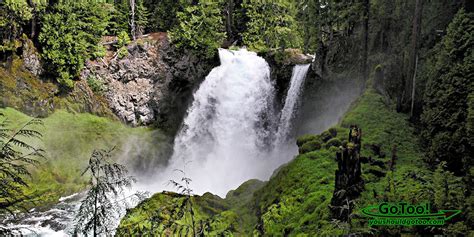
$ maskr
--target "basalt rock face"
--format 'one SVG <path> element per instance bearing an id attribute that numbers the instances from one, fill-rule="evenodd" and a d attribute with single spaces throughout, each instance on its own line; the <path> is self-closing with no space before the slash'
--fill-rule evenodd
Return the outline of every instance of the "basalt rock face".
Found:
<path id="1" fill-rule="evenodd" d="M 266 60 L 270 67 L 271 73 L 270 71 L 271 78 L 275 83 L 277 98 L 282 102 L 284 102 L 284 97 L 289 86 L 291 79 L 293 67 L 298 64 L 307 64 L 313 62 L 313 57 L 308 55 L 304 54 L 298 50 L 294 49 L 287 49 L 283 51 L 271 51 L 264 53 L 259 54 Z M 307 78 L 315 76 L 312 70 L 309 70 L 308 73 Z"/>
<path id="2" fill-rule="evenodd" d="M 123 121 L 133 125 L 148 125 L 155 124 L 171 133 L 176 131 L 185 113 L 188 104 L 192 98 L 193 89 L 201 82 L 213 67 L 217 65 L 218 61 L 214 59 L 210 60 L 204 60 L 188 52 L 179 50 L 171 45 L 165 33 L 155 33 L 131 43 L 127 48 L 129 54 L 121 59 L 116 55 L 110 55 L 103 60 L 88 62 L 81 76 L 85 80 L 93 78 L 102 82 L 106 88 L 103 94 L 107 100 L 112 111 Z"/>

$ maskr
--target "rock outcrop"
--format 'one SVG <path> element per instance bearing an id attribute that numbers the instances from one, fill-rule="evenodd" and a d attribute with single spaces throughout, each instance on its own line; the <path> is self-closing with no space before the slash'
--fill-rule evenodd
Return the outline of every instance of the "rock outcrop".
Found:
<path id="1" fill-rule="evenodd" d="M 25 59 L 17 56 L 12 57 L 11 61 L 8 61 L 0 66 L 0 95 L 2 95 L 0 101 L 0 107 L 11 107 L 21 111 L 29 116 L 38 117 L 45 117 L 58 109 L 64 109 L 73 112 L 85 112 L 112 118 L 116 118 L 109 108 L 105 100 L 102 96 L 93 93 L 86 81 L 77 81 L 72 89 L 67 92 L 62 91 L 57 84 L 49 80 L 39 78 L 37 74 L 40 74 L 42 70 L 38 56 L 24 55 Z"/>
<path id="2" fill-rule="evenodd" d="M 26 70 L 27 70 L 33 74 L 34 76 L 38 76 L 43 73 L 43 66 L 42 68 L 41 58 L 37 50 L 34 46 L 32 41 L 29 39 L 24 39 L 22 43 L 23 44 L 22 49 L 22 58 L 24 63 L 23 64 Z"/>
<path id="3" fill-rule="evenodd" d="M 270 67 L 271 72 L 270 73 L 271 77 L 276 83 L 276 87 L 277 97 L 279 100 L 283 100 L 287 89 L 291 80 L 292 72 L 294 66 L 298 64 L 307 64 L 313 62 L 313 57 L 302 53 L 299 49 L 287 49 L 283 51 L 279 50 L 270 51 L 265 53 L 260 53 L 260 56 L 264 58 L 268 63 Z M 307 78 L 312 77 L 312 70 L 309 70 L 308 73 Z"/>
<path id="4" fill-rule="evenodd" d="M 132 43 L 127 47 L 128 55 L 120 59 L 117 55 L 110 55 L 103 60 L 88 62 L 81 76 L 83 80 L 92 78 L 104 84 L 106 89 L 103 94 L 108 102 L 109 106 L 120 119 L 133 125 L 149 125 L 154 123 L 171 132 L 176 131 L 190 101 L 193 89 L 201 82 L 213 67 L 217 65 L 218 60 L 204 60 L 190 53 L 178 49 L 171 45 L 165 33 L 153 33 Z"/>

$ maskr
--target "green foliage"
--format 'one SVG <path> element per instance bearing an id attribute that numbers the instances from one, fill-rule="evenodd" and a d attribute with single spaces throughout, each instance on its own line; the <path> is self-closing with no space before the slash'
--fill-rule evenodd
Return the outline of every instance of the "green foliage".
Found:
<path id="1" fill-rule="evenodd" d="M 67 196 L 85 189 L 87 184 L 87 177 L 81 176 L 82 171 L 87 167 L 89 156 L 96 147 L 111 147 L 115 145 L 119 147 L 117 151 L 135 157 L 156 157 L 159 152 L 163 150 L 165 146 L 155 144 L 164 144 L 165 138 L 161 133 L 144 127 L 136 128 L 131 128 L 118 121 L 83 113 L 72 113 L 62 110 L 58 110 L 43 120 L 44 125 L 31 127 L 43 134 L 41 145 L 46 152 L 47 161 L 31 171 L 31 179 L 27 179 L 28 187 L 24 188 L 25 194 L 34 197 L 35 206 L 42 206 L 56 203 L 61 196 Z M 32 118 L 10 108 L 0 110 L 10 119 L 12 128 L 16 130 Z M 131 141 L 135 141 L 142 146 L 130 149 L 122 149 Z M 140 165 L 136 160 L 132 160 L 127 163 L 134 168 Z M 24 139 L 29 143 L 36 144 L 39 142 L 32 139 Z M 146 144 L 153 144 L 153 146 L 143 149 Z"/>
<path id="2" fill-rule="evenodd" d="M 282 48 L 299 48 L 302 44 L 302 40 L 299 31 L 298 25 L 295 18 L 296 16 L 296 9 L 294 2 L 286 1 L 268 1 L 250 0 L 244 2 L 243 7 L 249 20 L 246 26 L 246 31 L 242 33 L 243 44 L 253 50 L 260 51 L 264 51 L 269 49 Z"/>
<path id="3" fill-rule="evenodd" d="M 26 139 L 38 140 L 42 138 L 42 134 L 32 127 L 42 124 L 41 120 L 35 119 L 30 119 L 18 129 L 11 129 L 9 121 L 0 114 L 1 119 L 0 124 L 0 191 L 0 214 L 4 214 L 8 212 L 12 214 L 18 209 L 25 208 L 25 202 L 31 201 L 32 197 L 28 197 L 25 193 L 23 188 L 28 187 L 28 183 L 25 178 L 32 175 L 27 166 L 40 164 L 37 158 L 44 158 L 44 151 Z M 0 233 L 2 233 L 2 227 Z"/>
<path id="4" fill-rule="evenodd" d="M 87 79 L 87 82 L 89 86 L 92 90 L 93 92 L 97 92 L 98 93 L 104 91 L 105 87 L 102 81 L 103 80 L 101 80 L 94 76 L 90 75 Z"/>
<path id="5" fill-rule="evenodd" d="M 7 0 L 0 2 L 0 52 L 12 51 L 16 50 L 19 46 L 15 40 L 21 35 L 22 31 L 21 25 L 33 18 L 32 9 L 28 4 L 26 0 Z"/>
<path id="6" fill-rule="evenodd" d="M 145 28 L 148 27 L 150 14 L 148 10 L 145 6 L 144 7 L 143 0 L 137 0 L 136 3 L 135 15 L 136 33 L 135 31 L 136 36 L 140 36 L 145 33 Z"/>
<path id="7" fill-rule="evenodd" d="M 467 169 L 472 163 L 472 155 L 473 151 L 472 138 L 468 134 L 469 129 L 468 120 L 469 112 L 468 97 L 474 94 L 474 55 L 472 48 L 474 44 L 474 13 L 468 13 L 461 9 L 457 14 L 448 28 L 447 34 L 436 50 L 435 58 L 431 61 L 427 84 L 424 99 L 424 109 L 421 120 L 423 125 L 423 129 L 422 133 L 425 145 L 428 149 L 427 155 L 429 163 L 434 164 L 440 161 L 446 161 L 448 169 L 457 173 L 465 173 Z"/>
<path id="8" fill-rule="evenodd" d="M 300 147 L 299 152 L 301 154 L 302 154 L 313 151 L 318 150 L 321 148 L 321 143 L 319 141 L 315 140 L 312 140 L 305 143 Z"/>
<path id="9" fill-rule="evenodd" d="M 38 39 L 42 46 L 42 56 L 51 72 L 60 84 L 69 88 L 73 86 L 73 80 L 77 77 L 84 65 L 85 61 L 98 51 L 98 44 L 101 38 L 104 34 L 109 20 L 109 13 L 102 3 L 97 3 L 73 2 L 75 3 L 62 4 L 60 3 L 55 5 L 52 10 L 43 16 L 41 32 Z"/>
<path id="10" fill-rule="evenodd" d="M 120 48 L 124 46 L 127 46 L 131 41 L 129 36 L 127 32 L 123 31 L 122 31 L 118 34 L 117 39 L 117 41 L 116 48 Z"/>
<path id="11" fill-rule="evenodd" d="M 121 1 L 116 1 L 111 11 L 110 12 L 110 22 L 107 27 L 107 32 L 113 35 L 118 35 L 122 32 L 130 32 L 129 18 L 130 12 L 129 0 L 125 0 Z"/>
<path id="12" fill-rule="evenodd" d="M 318 137 L 318 136 L 312 134 L 309 134 L 305 135 L 298 137 L 296 142 L 297 146 L 301 146 L 305 143 L 312 140 L 316 140 Z"/>
<path id="13" fill-rule="evenodd" d="M 164 32 L 170 30 L 177 25 L 178 21 L 177 16 L 178 11 L 179 11 L 187 5 L 183 1 L 169 0 L 144 0 L 144 5 L 150 10 L 149 25 L 150 31 L 155 32 L 159 31 Z"/>
<path id="14" fill-rule="evenodd" d="M 115 163 L 111 161 L 112 153 L 113 150 L 94 150 L 89 160 L 89 164 L 82 174 L 89 172 L 91 176 L 90 182 L 91 186 L 85 198 L 82 200 L 81 205 L 76 215 L 76 225 L 74 231 L 74 235 L 82 234 L 87 236 L 91 233 L 95 236 L 112 233 L 111 232 L 115 226 L 116 217 L 120 214 L 124 200 L 118 200 L 119 194 L 122 194 L 125 188 L 130 188 L 135 181 L 131 176 L 127 176 L 128 172 L 125 166 Z"/>
<path id="15" fill-rule="evenodd" d="M 140 204 L 135 208 L 127 213 L 125 217 L 123 218 L 117 231 L 117 236 L 143 235 L 157 236 L 168 234 L 179 236 L 232 236 L 233 225 L 237 222 L 237 216 L 234 211 L 227 210 L 225 202 L 220 198 L 211 194 L 200 196 L 195 195 L 191 197 L 181 194 L 167 192 L 163 193 L 158 193 Z M 190 202 L 196 207 L 193 210 L 193 216 L 191 216 L 191 212 L 187 209 Z M 193 217 L 196 223 L 200 224 L 193 230 L 192 223 Z M 214 207 L 209 210 L 205 207 Z M 192 231 L 197 231 L 194 235 Z"/>
<path id="16" fill-rule="evenodd" d="M 325 147 L 329 149 L 331 147 L 338 147 L 342 145 L 342 143 L 340 139 L 336 138 L 331 138 L 333 139 L 328 140 L 325 145 Z"/>
<path id="17" fill-rule="evenodd" d="M 119 49 L 117 53 L 119 59 L 123 59 L 125 57 L 129 55 L 129 53 L 127 47 L 124 46 L 120 48 Z"/>
<path id="18" fill-rule="evenodd" d="M 171 30 L 169 32 L 169 36 L 171 40 L 177 47 L 193 49 L 197 54 L 202 54 L 209 58 L 215 55 L 217 51 L 226 36 L 223 25 L 223 20 L 221 15 L 221 11 L 217 2 L 199 1 L 198 5 L 188 6 L 182 11 L 178 12 L 177 16 L 179 24 Z"/>
<path id="19" fill-rule="evenodd" d="M 465 188 L 461 178 L 454 176 L 452 172 L 445 171 L 445 162 L 442 162 L 437 168 L 433 174 L 432 190 L 434 194 L 434 203 L 433 203 L 438 210 L 444 209 L 448 210 L 453 209 L 462 209 L 464 201 L 464 192 Z"/>

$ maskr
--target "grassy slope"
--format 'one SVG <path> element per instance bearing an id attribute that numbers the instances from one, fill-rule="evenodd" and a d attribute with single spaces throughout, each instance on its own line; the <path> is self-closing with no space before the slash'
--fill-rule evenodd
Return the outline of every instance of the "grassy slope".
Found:
<path id="1" fill-rule="evenodd" d="M 337 165 L 334 157 L 338 147 L 322 144 L 323 148 L 298 155 L 294 160 L 283 166 L 279 170 L 269 181 L 254 188 L 240 190 L 240 197 L 233 197 L 233 191 L 223 200 L 218 200 L 225 205 L 215 210 L 218 216 L 223 213 L 232 218 L 224 222 L 234 221 L 232 230 L 237 235 L 262 234 L 266 236 L 279 236 L 283 235 L 294 236 L 339 235 L 350 233 L 359 233 L 385 235 L 405 233 L 413 233 L 414 227 L 372 228 L 367 227 L 367 220 L 358 215 L 358 209 L 385 201 L 419 203 L 426 201 L 434 203 L 433 173 L 426 167 L 417 139 L 406 115 L 397 113 L 391 105 L 386 105 L 384 98 L 369 88 L 352 106 L 339 124 L 335 127 L 337 131 L 337 139 L 344 141 L 347 137 L 349 125 L 356 124 L 363 129 L 362 156 L 369 157 L 377 163 L 366 163 L 362 165 L 363 177 L 366 183 L 365 190 L 357 200 L 355 211 L 350 225 L 331 220 L 328 207 L 334 190 L 334 176 Z M 122 221 L 122 226 L 139 217 L 141 221 L 151 219 L 150 215 L 143 212 L 143 208 L 140 206 L 131 210 Z M 155 203 L 155 208 L 166 206 L 163 194 L 157 194 L 143 203 Z M 396 146 L 396 161 L 393 172 L 388 168 L 394 146 Z M 374 144 L 380 145 L 383 155 L 377 155 L 370 147 Z M 418 227 L 417 232 L 422 232 L 426 229 Z M 247 182 L 240 187 L 250 186 Z M 195 197 L 198 200 L 207 197 Z M 197 204 L 198 210 L 203 206 Z"/>
<path id="2" fill-rule="evenodd" d="M 416 139 L 405 115 L 392 112 L 395 110 L 384 104 L 383 98 L 372 90 L 367 90 L 355 103 L 337 127 L 338 137 L 342 141 L 347 138 L 349 124 L 357 124 L 363 129 L 363 144 L 362 155 L 387 164 L 391 153 L 392 147 L 396 145 L 398 158 L 394 172 L 389 171 L 386 164 L 384 168 L 367 164 L 362 165 L 364 179 L 366 183 L 366 190 L 356 204 L 360 207 L 383 200 L 396 201 L 405 200 L 411 202 L 427 200 L 431 192 L 424 182 L 431 174 L 424 166 Z M 363 219 L 354 218 L 352 227 L 335 222 L 331 222 L 328 209 L 334 186 L 334 175 L 337 164 L 335 160 L 335 147 L 330 147 L 300 155 L 270 180 L 266 186 L 255 194 L 261 214 L 261 229 L 268 235 L 285 233 L 293 235 L 300 234 L 342 234 L 352 232 L 377 232 L 367 229 Z M 379 158 L 369 148 L 369 144 L 381 144 L 382 151 L 387 154 L 385 158 Z M 387 173 L 385 177 L 379 178 L 370 171 L 375 170 Z M 377 194 L 374 198 L 374 189 Z"/>
<path id="3" fill-rule="evenodd" d="M 86 179 L 80 175 L 86 166 L 91 152 L 95 149 L 109 149 L 116 145 L 117 153 L 121 153 L 121 148 L 130 138 L 143 139 L 148 139 L 153 132 L 147 128 L 131 128 L 117 121 L 113 121 L 109 119 L 88 114 L 75 114 L 60 110 L 43 119 L 44 125 L 36 128 L 43 133 L 43 137 L 42 141 L 34 141 L 46 151 L 46 160 L 42 160 L 40 165 L 37 169 L 32 169 L 32 174 L 31 184 L 27 191 L 28 193 L 41 194 L 37 204 L 48 204 L 56 202 L 59 197 L 73 193 L 83 189 L 86 184 Z M 11 128 L 17 128 L 32 118 L 11 108 L 0 109 L 0 110 L 10 122 Z"/>

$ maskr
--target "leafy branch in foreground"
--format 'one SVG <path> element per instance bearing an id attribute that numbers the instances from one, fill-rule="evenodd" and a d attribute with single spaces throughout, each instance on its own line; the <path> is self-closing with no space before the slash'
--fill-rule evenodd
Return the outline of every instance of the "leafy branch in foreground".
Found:
<path id="1" fill-rule="evenodd" d="M 76 218 L 76 225 L 74 231 L 74 235 L 80 234 L 96 236 L 112 233 L 114 228 L 123 208 L 127 203 L 127 199 L 138 199 L 134 201 L 139 201 L 144 199 L 146 194 L 140 193 L 136 193 L 130 196 L 119 199 L 119 196 L 124 193 L 125 188 L 130 188 L 136 180 L 132 176 L 127 176 L 128 171 L 124 165 L 111 162 L 111 154 L 114 149 L 108 150 L 94 150 L 89 160 L 89 164 L 82 174 L 89 173 L 91 174 L 90 184 L 91 186 L 85 198 L 82 202 Z"/>
<path id="2" fill-rule="evenodd" d="M 5 118 L 0 123 L 0 214 L 14 214 L 14 211 L 20 209 L 27 210 L 26 203 L 32 198 L 24 193 L 24 188 L 29 186 L 25 178 L 31 175 L 28 166 L 31 165 L 35 166 L 39 163 L 37 158 L 44 158 L 44 151 L 30 144 L 31 140 L 41 139 L 42 134 L 31 127 L 37 125 L 42 125 L 42 121 L 38 119 L 31 119 L 16 130 L 8 128 L 10 122 Z M 18 230 L 0 226 L 0 235 L 9 235 L 19 231 Z"/>

